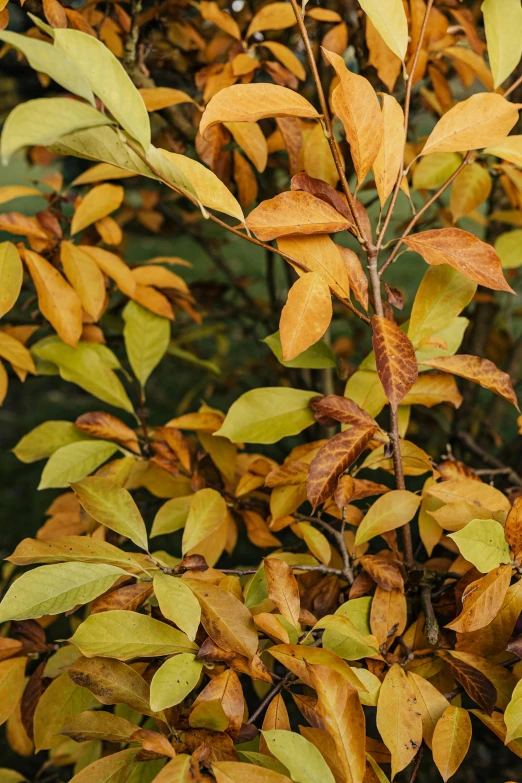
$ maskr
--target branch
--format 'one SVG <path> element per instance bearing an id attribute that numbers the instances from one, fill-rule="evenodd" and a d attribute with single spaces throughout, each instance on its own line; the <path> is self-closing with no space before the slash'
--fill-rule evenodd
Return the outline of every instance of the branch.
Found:
<path id="1" fill-rule="evenodd" d="M 432 603 L 431 589 L 430 585 L 423 585 L 421 588 L 421 600 L 425 616 L 425 628 L 428 641 L 431 647 L 435 647 L 438 642 L 439 630 L 439 626 L 437 621 Z"/>
<path id="2" fill-rule="evenodd" d="M 123 65 L 129 74 L 137 68 L 137 48 L 139 37 L 139 16 L 142 10 L 142 0 L 131 0 L 131 6 L 130 10 L 131 20 L 131 26 L 125 42 Z"/>
<path id="3" fill-rule="evenodd" d="M 333 569 L 328 569 L 328 573 L 334 572 L 343 577 L 352 585 L 354 581 L 354 576 L 344 534 L 344 529 L 347 521 L 343 519 L 341 531 L 336 530 L 333 526 L 316 517 L 311 517 L 294 512 L 293 517 L 301 521 L 308 521 L 324 528 L 335 540 L 339 548 L 343 563 L 343 570 Z M 317 566 L 311 566 L 306 570 L 317 570 Z"/>
<path id="4" fill-rule="evenodd" d="M 245 723 L 254 723 L 266 706 L 268 706 L 272 700 L 282 689 L 288 682 L 292 675 L 292 672 L 288 671 L 280 681 L 269 693 L 257 708 L 248 719 Z"/>
<path id="5" fill-rule="evenodd" d="M 511 482 L 517 486 L 522 487 L 522 478 L 517 472 L 505 465 L 496 457 L 480 446 L 476 442 L 470 434 L 464 431 L 458 431 L 457 436 L 461 442 L 465 444 L 469 449 L 483 460 L 487 464 L 491 465 L 495 468 L 504 471 Z"/>

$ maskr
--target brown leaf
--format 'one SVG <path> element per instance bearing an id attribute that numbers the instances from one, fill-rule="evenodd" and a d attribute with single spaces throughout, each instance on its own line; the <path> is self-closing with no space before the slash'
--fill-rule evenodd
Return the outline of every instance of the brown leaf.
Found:
<path id="1" fill-rule="evenodd" d="M 152 714 L 149 703 L 149 687 L 141 675 L 130 666 L 116 660 L 98 657 L 89 658 L 81 657 L 68 668 L 68 675 L 76 685 L 90 690 L 97 700 L 106 705 L 119 704 L 125 704 L 132 709 L 146 715 Z"/>
<path id="2" fill-rule="evenodd" d="M 287 621 L 295 627 L 299 623 L 300 603 L 299 588 L 295 577 L 291 568 L 282 560 L 278 558 L 265 558 L 263 562 L 268 586 L 268 597 L 276 606 Z"/>
<path id="3" fill-rule="evenodd" d="M 375 431 L 375 426 L 359 424 L 346 431 L 337 434 L 322 447 L 311 462 L 307 482 L 307 496 L 314 509 L 334 493 L 338 478 L 363 452 Z"/>
<path id="4" fill-rule="evenodd" d="M 262 241 L 269 241 L 276 238 L 289 235 L 326 234 L 347 229 L 350 224 L 346 219 L 327 203 L 304 191 L 291 191 L 279 194 L 271 199 L 263 201 L 260 205 L 250 212 L 246 220 L 247 227 Z"/>
<path id="5" fill-rule="evenodd" d="M 501 607 L 510 584 L 512 569 L 511 565 L 502 565 L 469 585 L 463 597 L 463 609 L 456 619 L 447 624 L 447 627 L 460 633 L 469 633 L 483 628 L 493 621 Z"/>
<path id="6" fill-rule="evenodd" d="M 201 729 L 191 729 L 184 734 L 184 740 L 188 748 L 189 752 L 194 753 L 200 749 L 205 751 L 204 756 L 205 761 L 237 761 L 238 757 L 232 739 L 225 733 Z"/>
<path id="7" fill-rule="evenodd" d="M 140 454 L 141 452 L 136 433 L 119 419 L 111 414 L 103 411 L 94 411 L 82 415 L 77 418 L 75 422 L 75 427 L 93 437 L 108 440 L 114 440 L 135 453 Z"/>
<path id="8" fill-rule="evenodd" d="M 368 310 L 369 299 L 368 288 L 368 281 L 360 261 L 356 253 L 348 248 L 338 246 L 342 258 L 348 272 L 350 287 L 356 300 L 363 306 L 366 311 Z"/>
<path id="9" fill-rule="evenodd" d="M 377 585 L 372 601 L 370 616 L 370 625 L 372 633 L 378 641 L 380 646 L 384 645 L 388 648 L 396 637 L 402 634 L 406 627 L 407 621 L 407 607 L 406 600 L 402 589 L 384 589 Z"/>
<path id="10" fill-rule="evenodd" d="M 324 730 L 324 722 L 323 720 L 317 711 L 317 699 L 311 696 L 308 696 L 304 694 L 299 694 L 292 692 L 291 694 L 295 704 L 298 708 L 303 716 L 312 727 L 319 729 Z M 304 727 L 300 727 L 301 730 Z"/>
<path id="11" fill-rule="evenodd" d="M 221 705 L 225 714 L 229 722 L 226 732 L 235 739 L 238 735 L 243 721 L 244 709 L 245 705 L 242 688 L 238 677 L 232 669 L 228 669 L 221 674 L 214 676 L 204 689 L 200 693 L 194 702 L 193 707 L 209 701 L 217 700 Z"/>
<path id="12" fill-rule="evenodd" d="M 395 589 L 404 590 L 404 581 L 400 570 L 398 566 L 387 558 L 377 555 L 366 555 L 359 558 L 359 562 L 367 573 L 368 572 L 372 578 L 383 590 L 388 591 Z"/>
<path id="13" fill-rule="evenodd" d="M 274 468 L 266 476 L 264 484 L 268 487 L 272 487 L 290 485 L 297 485 L 306 482 L 309 469 L 309 464 L 299 461 L 291 461 Z"/>
<path id="14" fill-rule="evenodd" d="M 298 356 L 319 340 L 329 327 L 332 316 L 332 306 L 330 289 L 327 283 L 321 275 L 315 272 L 305 274 L 296 281 L 290 289 L 287 301 L 282 310 L 280 322 L 280 335 L 282 347 L 282 361 L 289 361 Z"/>
<path id="15" fill-rule="evenodd" d="M 450 669 L 453 676 L 463 687 L 472 700 L 476 702 L 479 707 L 489 714 L 492 714 L 497 698 L 497 694 L 496 689 L 492 682 L 481 672 L 466 662 L 445 654 L 443 659 Z"/>
<path id="16" fill-rule="evenodd" d="M 378 428 L 377 422 L 363 409 L 354 401 L 346 397 L 342 397 L 338 395 L 327 395 L 329 396 L 311 400 L 311 406 L 317 418 L 324 416 L 346 425 L 353 426 L 364 426 Z"/>
<path id="17" fill-rule="evenodd" d="M 138 729 L 132 736 L 132 741 L 139 742 L 144 750 L 149 751 L 162 756 L 166 756 L 171 758 L 175 758 L 176 754 L 174 749 L 166 737 L 158 732 L 146 729 Z"/>
<path id="18" fill-rule="evenodd" d="M 250 660 L 246 657 L 234 652 L 224 650 L 217 645 L 209 636 L 201 646 L 196 656 L 197 660 L 208 662 L 225 663 L 236 671 L 246 674 L 251 677 L 268 683 L 272 683 L 272 678 L 268 669 L 262 662 L 260 658 L 256 655 Z"/>
<path id="19" fill-rule="evenodd" d="M 378 375 L 384 390 L 392 408 L 396 408 L 412 387 L 417 380 L 418 375 L 417 362 L 413 345 L 405 334 L 397 325 L 385 318 L 374 315 L 372 319 L 373 335 L 372 339 Z"/>
<path id="20" fill-rule="evenodd" d="M 515 499 L 513 506 L 509 512 L 506 520 L 505 529 L 505 535 L 511 550 L 516 558 L 522 554 L 522 496 L 520 496 Z"/>
<path id="21" fill-rule="evenodd" d="M 342 195 L 333 186 L 322 180 L 311 176 L 305 172 L 301 172 L 292 177 L 291 186 L 291 191 L 305 191 L 328 203 L 348 221 L 352 221 L 351 213 Z"/>
<path id="22" fill-rule="evenodd" d="M 152 583 L 142 583 L 144 582 L 130 585 L 114 590 L 95 599 L 91 606 L 90 613 L 94 614 L 106 611 L 115 610 L 137 611 L 141 607 L 152 592 Z"/>
<path id="23" fill-rule="evenodd" d="M 444 228 L 426 231 L 405 238 L 404 243 L 412 250 L 420 254 L 429 265 L 436 266 L 443 264 L 449 264 L 471 280 L 491 289 L 515 293 L 504 278 L 501 261 L 493 247 L 467 232 L 457 228 Z"/>
<path id="24" fill-rule="evenodd" d="M 426 366 L 445 371 L 472 381 L 508 400 L 519 410 L 518 401 L 509 375 L 498 369 L 494 363 L 487 359 L 483 359 L 476 356 L 461 354 L 461 355 L 438 357 L 421 362 Z"/>

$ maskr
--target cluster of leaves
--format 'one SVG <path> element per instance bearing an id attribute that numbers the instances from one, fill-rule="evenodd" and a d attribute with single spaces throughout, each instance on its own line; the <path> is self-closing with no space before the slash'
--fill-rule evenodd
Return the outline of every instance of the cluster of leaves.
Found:
<path id="1" fill-rule="evenodd" d="M 458 352 L 470 320 L 461 314 L 474 304 L 513 295 L 522 261 L 522 137 L 514 132 L 521 105 L 514 100 L 522 48 L 521 0 L 487 0 L 473 11 L 434 0 L 361 0 L 347 13 L 281 1 L 235 12 L 214 2 L 146 7 L 99 3 L 77 10 L 46 0 L 26 35 L 3 30 L 0 39 L 24 56 L 46 88 L 53 82 L 65 92 L 21 103 L 7 116 L 0 143 L 4 162 L 27 147 L 34 158 L 74 156 L 96 162 L 67 186 L 56 171 L 33 184 L 0 188 L 1 203 L 27 196 L 45 197 L 47 206 L 32 217 L 15 211 L 0 214 L 0 228 L 26 241 L 0 244 L 0 314 L 16 321 L 0 328 L 0 356 L 22 382 L 30 374 L 57 376 L 127 415 L 133 426 L 105 410 L 88 411 L 74 421 L 45 421 L 22 438 L 13 451 L 24 464 L 46 459 L 38 489 L 60 489 L 35 537 L 20 542 L 4 567 L 5 594 L 0 606 L 0 714 L 11 748 L 22 756 L 50 751 L 41 770 L 65 771 L 77 783 L 241 783 L 385 783 L 404 771 L 414 781 L 426 746 L 444 782 L 461 767 L 472 739 L 472 715 L 522 758 L 522 641 L 515 631 L 522 608 L 522 480 L 508 465 L 497 468 L 517 489 L 499 488 L 452 455 L 432 455 L 408 438 L 412 410 L 441 406 L 457 427 L 462 398 L 456 375 L 519 407 L 510 376 L 486 357 Z M 171 267 L 188 266 L 179 256 L 160 256 L 132 268 L 125 262 L 123 228 L 130 219 L 157 233 L 164 222 L 163 199 L 183 226 L 212 224 L 288 263 L 291 283 L 276 332 L 265 339 L 284 369 L 324 370 L 323 392 L 296 382 L 252 389 L 236 399 L 226 414 L 206 403 L 153 428 L 146 419 L 147 380 L 167 353 L 197 363 L 199 358 L 171 344 L 174 315 L 199 325 L 203 318 L 189 286 Z M 324 340 L 334 315 L 367 328 L 373 348 L 348 378 L 343 396 L 334 387 L 335 354 Z M 406 322 L 397 323 L 404 297 L 383 275 L 407 251 L 428 265 Z M 242 531 L 263 554 L 253 567 L 220 568 L 223 554 L 233 557 Z M 155 85 L 148 70 L 173 60 L 188 75 L 186 89 Z M 434 122 L 426 137 L 410 128 L 413 90 Z M 263 447 L 305 433 L 277 462 Z M 106 342 L 122 332 L 130 373 Z M 137 202 L 118 181 L 152 180 Z M 516 227 L 483 240 L 476 235 L 493 223 Z M 297 28 L 295 51 L 271 36 Z M 352 32 L 369 77 L 356 73 Z M 397 226 L 396 207 L 411 207 L 411 219 Z M 366 193 L 374 193 L 381 212 L 372 220 Z M 0 396 L 6 395 L 9 373 L 0 362 Z M 17 771 L 3 769 L 1 783 L 24 780 Z M 17 320 L 36 301 L 35 324 Z M 152 548 L 156 535 L 172 542 L 172 551 Z M 283 160 L 285 177 L 279 185 L 269 174 Z M 235 292 L 258 305 L 232 275 Z M 359 476 L 377 470 L 383 483 Z M 475 233 L 454 226 L 464 218 Z"/>

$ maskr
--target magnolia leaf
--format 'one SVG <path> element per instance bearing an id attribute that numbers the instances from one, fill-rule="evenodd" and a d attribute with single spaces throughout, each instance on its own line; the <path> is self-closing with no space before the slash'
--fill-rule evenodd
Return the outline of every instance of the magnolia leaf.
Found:
<path id="1" fill-rule="evenodd" d="M 379 645 L 375 637 L 358 629 L 347 614 L 337 613 L 333 615 L 327 615 L 317 623 L 314 629 L 325 628 L 325 632 L 323 636 L 323 643 L 325 647 L 345 659 L 353 661 L 366 657 L 375 657 L 380 658 Z"/>
<path id="2" fill-rule="evenodd" d="M 510 701 L 505 710 L 504 717 L 507 731 L 505 741 L 506 745 L 513 740 L 518 739 L 522 737 L 522 681 L 519 681 L 513 691 Z"/>
<path id="3" fill-rule="evenodd" d="M 34 715 L 34 739 L 36 752 L 53 747 L 57 742 L 56 734 L 60 731 L 62 727 L 78 714 L 96 706 L 96 700 L 88 690 L 75 684 L 65 672 L 52 681 L 38 701 Z"/>
<path id="4" fill-rule="evenodd" d="M 350 276 L 340 247 L 334 243 L 330 237 L 318 234 L 311 236 L 301 235 L 282 237 L 277 242 L 279 250 L 297 260 L 300 264 L 295 266 L 295 270 L 300 276 L 309 271 L 319 273 L 328 284 L 334 293 L 343 298 L 348 299 L 350 295 Z"/>
<path id="5" fill-rule="evenodd" d="M 472 735 L 472 727 L 468 711 L 459 707 L 449 706 L 437 723 L 433 736 L 433 759 L 444 781 L 448 780 L 458 770 L 468 751 Z"/>
<path id="6" fill-rule="evenodd" d="M 294 234 L 302 235 L 313 234 L 329 234 L 333 232 L 346 230 L 351 224 L 335 209 L 326 202 L 305 191 L 286 191 L 270 199 L 264 201 L 251 212 L 246 219 L 246 225 L 259 239 L 266 242 L 276 238 Z"/>
<path id="7" fill-rule="evenodd" d="M 152 88 L 143 88 L 139 90 L 146 107 L 149 112 L 158 111 L 165 108 L 183 103 L 194 103 L 194 100 L 186 93 L 178 89 L 163 87 L 154 87 Z"/>
<path id="8" fill-rule="evenodd" d="M 428 264 L 435 266 L 442 264 L 448 264 L 458 270 L 467 277 L 477 283 L 496 290 L 514 292 L 503 277 L 501 260 L 493 248 L 473 235 L 460 229 L 452 228 L 430 230 L 405 238 L 404 243 L 412 250 L 420 254 Z"/>
<path id="9" fill-rule="evenodd" d="M 165 618 L 175 623 L 188 637 L 191 641 L 195 640 L 201 617 L 201 610 L 199 604 L 192 591 L 186 585 L 183 579 L 167 575 L 162 573 L 154 574 L 154 591 L 161 611 Z"/>
<path id="10" fill-rule="evenodd" d="M 83 479 L 111 457 L 116 452 L 118 447 L 113 443 L 101 440 L 90 440 L 71 443 L 60 448 L 52 454 L 43 471 L 38 489 L 42 489 L 68 487 L 72 483 Z"/>
<path id="11" fill-rule="evenodd" d="M 80 657 L 69 666 L 67 672 L 73 682 L 88 689 L 100 703 L 105 705 L 122 704 L 139 713 L 146 715 L 152 714 L 149 702 L 149 686 L 140 674 L 130 666 L 114 659 L 97 657 L 92 658 Z"/>
<path id="12" fill-rule="evenodd" d="M 362 521 L 357 530 L 355 542 L 357 546 L 364 544 L 372 538 L 383 533 L 397 528 L 408 523 L 414 516 L 420 504 L 421 498 L 413 493 L 406 490 L 392 490 L 376 500 Z"/>
<path id="13" fill-rule="evenodd" d="M 396 408 L 415 383 L 418 376 L 417 361 L 412 343 L 400 328 L 393 322 L 383 317 L 373 316 L 372 321 L 373 336 L 372 340 L 377 370 L 381 383 L 392 408 Z"/>
<path id="14" fill-rule="evenodd" d="M 378 155 L 381 147 L 383 132 L 383 117 L 377 96 L 369 81 L 363 77 L 348 70 L 342 57 L 338 54 L 329 51 L 323 47 L 323 54 L 334 68 L 341 83 L 335 88 L 332 97 L 332 104 L 334 112 L 343 122 L 359 186 L 362 184 Z"/>
<path id="15" fill-rule="evenodd" d="M 501 235 L 496 239 L 494 247 L 500 259 L 504 269 L 519 268 L 522 264 L 522 254 L 521 250 L 522 234 L 522 229 L 512 230 Z"/>
<path id="16" fill-rule="evenodd" d="M 32 374 L 36 373 L 34 362 L 30 353 L 21 341 L 12 336 L 6 332 L 0 331 L 0 357 L 10 362 L 13 366 L 21 370 Z"/>
<path id="17" fill-rule="evenodd" d="M 300 610 L 300 598 L 298 585 L 292 570 L 284 561 L 277 558 L 264 558 L 264 567 L 268 588 L 268 596 L 279 610 L 284 618 L 294 627 L 298 626 Z"/>
<path id="18" fill-rule="evenodd" d="M 44 317 L 48 319 L 64 343 L 74 347 L 78 344 L 82 331 L 82 308 L 80 300 L 76 292 L 64 279 L 57 269 L 40 255 L 25 248 L 23 256 L 37 292 L 39 309 Z"/>
<path id="19" fill-rule="evenodd" d="M 84 229 L 93 223 L 105 217 L 113 212 L 121 206 L 124 196 L 124 190 L 122 186 L 105 183 L 96 186 L 90 190 L 84 198 L 79 202 L 79 206 L 76 208 L 71 225 L 71 236 Z"/>
<path id="20" fill-rule="evenodd" d="M 426 155 L 422 157 L 415 167 L 412 184 L 415 190 L 428 189 L 438 189 L 452 176 L 462 163 L 462 157 L 458 153 L 452 152 L 440 152 Z"/>
<path id="21" fill-rule="evenodd" d="M 457 408 L 459 408 L 463 399 L 460 393 L 453 377 L 447 373 L 435 372 L 421 375 L 401 403 L 401 406 L 412 405 L 423 405 L 427 407 L 432 407 L 443 402 L 447 402 Z"/>
<path id="22" fill-rule="evenodd" d="M 509 546 L 505 538 L 504 529 L 500 523 L 492 519 L 474 519 L 459 531 L 449 535 L 456 543 L 463 557 L 474 565 L 477 570 L 483 573 L 488 573 L 502 564 L 510 562 Z"/>
<path id="23" fill-rule="evenodd" d="M 260 8 L 254 16 L 251 21 L 247 31 L 246 38 L 248 38 L 255 33 L 267 30 L 275 30 L 284 29 L 292 26 L 296 24 L 296 18 L 293 9 L 285 2 L 274 2 Z"/>
<path id="24" fill-rule="evenodd" d="M 465 100 L 458 103 L 452 108 L 440 119 L 426 142 L 421 154 L 440 152 L 462 152 L 495 145 L 501 142 L 507 136 L 518 120 L 518 111 L 517 107 L 498 94 L 489 92 L 476 94 Z"/>
<path id="25" fill-rule="evenodd" d="M 233 138 L 236 143 L 244 152 L 254 165 L 260 174 L 265 170 L 267 164 L 268 152 L 267 142 L 261 128 L 257 123 L 243 122 L 224 123 L 224 127 L 231 133 Z"/>
<path id="26" fill-rule="evenodd" d="M 83 308 L 94 321 L 98 321 L 105 307 L 106 295 L 105 282 L 103 274 L 92 258 L 70 242 L 62 241 L 60 249 L 60 257 L 65 274 L 67 278 L 77 293 Z M 78 214 L 79 210 L 75 214 L 75 219 Z"/>
<path id="27" fill-rule="evenodd" d="M 320 449 L 311 462 L 307 480 L 307 496 L 314 509 L 334 493 L 339 477 L 362 453 L 375 432 L 375 426 L 364 423 L 359 423 L 332 438 Z"/>
<path id="28" fill-rule="evenodd" d="M 199 132 L 203 138 L 207 138 L 209 129 L 217 123 L 232 122 L 255 122 L 266 117 L 298 117 L 306 119 L 316 119 L 320 116 L 313 106 L 297 92 L 278 85 L 264 83 L 258 84 L 232 85 L 221 90 L 211 99 L 206 108 L 199 127 Z"/>
<path id="29" fill-rule="evenodd" d="M 183 653 L 169 658 L 157 671 L 151 681 L 151 708 L 156 712 L 179 704 L 196 686 L 201 675 L 203 663 L 195 660 L 195 654 Z"/>
<path id="30" fill-rule="evenodd" d="M 272 769 L 263 767 L 258 757 L 263 754 L 248 753 L 248 758 L 255 756 L 255 762 L 251 763 L 246 763 L 230 761 L 220 761 L 212 763 L 212 769 L 214 773 L 217 783 L 243 783 L 248 780 L 249 783 L 291 783 L 290 778 L 284 774 Z M 277 5 L 286 5 L 286 3 L 277 3 Z M 274 759 L 270 759 L 276 763 Z"/>
<path id="31" fill-rule="evenodd" d="M 110 588 L 121 576 L 127 574 L 121 568 L 106 564 L 72 562 L 53 565 L 45 565 L 22 574 L 11 586 L 0 604 L 0 621 L 30 619 L 69 611 L 78 605 L 86 604 Z"/>
<path id="32" fill-rule="evenodd" d="M 489 360 L 474 356 L 461 354 L 456 356 L 438 357 L 422 362 L 427 366 L 454 374 L 472 381 L 506 399 L 519 409 L 518 402 L 513 387 L 510 376 L 497 368 L 495 364 Z"/>
<path id="33" fill-rule="evenodd" d="M 280 363 L 287 367 L 317 369 L 325 369 L 336 366 L 336 360 L 335 355 L 325 342 L 319 340 L 293 359 L 289 361 L 283 361 L 282 356 L 283 354 L 280 333 L 277 332 L 264 338 L 263 342 L 267 344 Z"/>
<path id="34" fill-rule="evenodd" d="M 151 617 L 131 611 L 113 610 L 92 615 L 80 624 L 69 641 L 73 644 L 87 657 L 111 657 L 123 661 L 138 657 L 156 657 L 197 651 L 197 646 L 183 633 Z"/>
<path id="35" fill-rule="evenodd" d="M 472 163 L 464 168 L 458 175 L 453 184 L 451 193 L 450 206 L 454 222 L 465 216 L 470 214 L 474 210 L 488 198 L 492 189 L 492 180 L 490 175 L 486 168 L 476 163 Z"/>
<path id="36" fill-rule="evenodd" d="M 27 657 L 19 657 L 0 661 L 0 724 L 5 723 L 15 710 L 24 690 L 25 682 L 25 672 L 27 661 Z"/>
<path id="37" fill-rule="evenodd" d="M 134 373 L 143 389 L 149 377 L 166 353 L 170 339 L 170 325 L 168 319 L 154 314 L 132 301 L 125 306 L 123 317 L 125 322 L 124 331 L 124 339 L 128 358 Z"/>
<path id="38" fill-rule="evenodd" d="M 104 43 L 91 35 L 72 29 L 55 29 L 54 34 L 55 46 L 72 60 L 87 79 L 93 91 L 101 100 L 107 109 L 124 129 L 147 151 L 151 140 L 150 124 L 146 107 L 139 92 L 134 86 L 123 66 Z"/>
<path id="39" fill-rule="evenodd" d="M 17 300 L 21 290 L 23 279 L 23 268 L 21 260 L 16 247 L 10 242 L 2 242 L 0 245 L 0 318 L 12 309 Z"/>
<path id="40" fill-rule="evenodd" d="M 382 98 L 383 102 L 382 107 L 383 136 L 380 148 L 373 165 L 376 186 L 381 206 L 385 204 L 394 187 L 400 173 L 403 159 L 406 136 L 404 128 L 404 113 L 402 108 L 394 97 L 383 93 Z M 399 0 L 399 4 L 403 13 L 403 3 Z"/>
<path id="41" fill-rule="evenodd" d="M 103 273 L 113 280 L 121 291 L 132 299 L 136 294 L 137 284 L 136 279 L 131 270 L 123 260 L 118 256 L 102 248 L 93 246 L 81 245 L 78 249 L 89 256 L 97 265 Z"/>
<path id="42" fill-rule="evenodd" d="M 517 497 L 514 502 L 513 505 L 508 514 L 505 525 L 505 536 L 508 543 L 516 558 L 517 558 L 522 551 L 522 500 Z"/>
<path id="43" fill-rule="evenodd" d="M 129 780 L 133 770 L 136 769 L 135 758 L 140 748 L 132 748 L 117 752 L 101 758 L 97 760 L 85 767 L 71 779 L 70 783 L 125 783 Z"/>
<path id="44" fill-rule="evenodd" d="M 144 176 L 155 179 L 157 178 L 150 169 L 130 147 L 125 141 L 125 136 L 111 127 L 103 126 L 92 129 L 87 129 L 64 135 L 52 145 L 51 150 L 59 154 L 70 155 L 107 164 L 119 168 L 123 177 L 130 172 L 134 175 L 138 173 Z"/>
<path id="45" fill-rule="evenodd" d="M 512 135 L 507 137 L 495 145 L 484 150 L 484 153 L 496 156 L 517 166 L 522 166 L 522 135 Z"/>
<path id="46" fill-rule="evenodd" d="M 505 565 L 494 569 L 484 576 L 469 585 L 462 598 L 463 608 L 459 616 L 446 625 L 459 633 L 469 633 L 485 627 L 494 620 L 502 605 L 510 583 L 512 570 L 510 565 Z"/>
<path id="47" fill-rule="evenodd" d="M 297 434 L 315 422 L 309 403 L 312 398 L 317 396 L 317 392 L 294 389 L 283 387 L 270 387 L 250 390 L 237 399 L 231 407 L 221 428 L 213 434 L 229 438 L 232 442 L 263 443 L 275 443 L 284 437 Z"/>
<path id="48" fill-rule="evenodd" d="M 482 4 L 481 9 L 484 17 L 484 21 L 490 66 L 494 77 L 494 89 L 498 88 L 515 69 L 519 63 L 522 55 L 522 8 L 518 0 L 485 0 Z"/>
<path id="49" fill-rule="evenodd" d="M 403 61 L 405 60 L 408 44 L 408 24 L 404 7 L 402 0 L 389 0 L 384 4 L 378 0 L 359 0 L 360 5 L 392 52 Z"/>
<path id="50" fill-rule="evenodd" d="M 31 36 L 23 35 L 3 29 L 0 33 L 0 39 L 23 53 L 31 67 L 37 72 L 46 74 L 63 87 L 67 92 L 71 92 L 86 100 L 94 106 L 94 97 L 87 80 L 83 75 L 73 60 L 68 57 L 51 44 Z"/>
<path id="51" fill-rule="evenodd" d="M 4 165 L 8 163 L 13 154 L 24 147 L 38 145 L 49 146 L 63 136 L 82 129 L 95 127 L 110 124 L 110 119 L 85 103 L 67 98 L 40 98 L 18 104 L 7 117 L 3 129 L 1 139 L 1 154 Z"/>
<path id="52" fill-rule="evenodd" d="M 425 490 L 428 494 L 440 499 L 445 503 L 452 503 L 464 499 L 473 504 L 482 507 L 491 511 L 508 511 L 512 508 L 509 501 L 501 491 L 490 485 L 476 480 L 476 478 L 459 478 L 457 479 L 450 479 L 434 485 Z"/>
<path id="53" fill-rule="evenodd" d="M 294 783 L 334 783 L 335 779 L 319 750 L 310 742 L 300 735 L 290 731 L 273 729 L 261 732 L 271 754 L 287 768 Z"/>
<path id="54" fill-rule="evenodd" d="M 182 551 L 184 555 L 222 527 L 227 515 L 227 508 L 224 498 L 215 490 L 208 487 L 195 493 L 190 500 L 190 508 L 182 540 Z"/>
<path id="55" fill-rule="evenodd" d="M 110 414 L 103 411 L 96 411 L 83 414 L 77 418 L 74 425 L 81 432 L 93 437 L 114 440 L 136 454 L 140 455 L 141 453 L 137 434 L 120 419 Z"/>
<path id="56" fill-rule="evenodd" d="M 171 533 L 184 527 L 187 520 L 191 504 L 191 496 L 183 496 L 185 497 L 173 498 L 162 505 L 155 517 L 150 535 L 151 538 L 160 535 Z"/>
<path id="57" fill-rule="evenodd" d="M 106 563 L 126 567 L 132 571 L 140 568 L 139 562 L 133 554 L 124 551 L 104 541 L 95 539 L 91 537 L 70 535 L 72 536 L 63 536 L 49 540 L 33 539 L 28 538 L 19 543 L 12 555 L 7 559 L 16 565 L 25 566 L 31 564 L 42 564 L 62 562 L 79 562 Z"/>
<path id="58" fill-rule="evenodd" d="M 60 734 L 71 738 L 78 742 L 99 739 L 119 743 L 129 743 L 137 730 L 136 724 L 108 712 L 88 710 L 77 715 L 61 728 Z"/>
<path id="59" fill-rule="evenodd" d="M 377 708 L 377 728 L 392 757 L 392 778 L 409 764 L 417 753 L 422 741 L 422 720 L 417 708 L 415 693 L 405 672 L 398 664 L 394 664 L 386 675 L 381 686 Z"/>
<path id="60" fill-rule="evenodd" d="M 287 362 L 297 357 L 317 342 L 324 334 L 329 327 L 332 316 L 332 306 L 329 286 L 319 274 L 311 272 L 303 275 L 292 286 L 288 294 L 288 299 L 281 313 L 280 328 L 280 336 L 283 352 L 283 361 Z"/>
<path id="61" fill-rule="evenodd" d="M 421 714 L 422 723 L 423 739 L 431 750 L 432 747 L 433 734 L 438 721 L 442 716 L 448 707 L 448 701 L 440 691 L 426 679 L 411 671 L 408 676 L 416 694 L 416 701 Z"/>
<path id="62" fill-rule="evenodd" d="M 148 547 L 146 530 L 145 525 L 139 510 L 134 500 L 128 491 L 111 480 L 100 476 L 91 476 L 71 485 L 82 506 L 89 515 L 99 523 L 128 538 L 139 547 L 147 551 Z"/>

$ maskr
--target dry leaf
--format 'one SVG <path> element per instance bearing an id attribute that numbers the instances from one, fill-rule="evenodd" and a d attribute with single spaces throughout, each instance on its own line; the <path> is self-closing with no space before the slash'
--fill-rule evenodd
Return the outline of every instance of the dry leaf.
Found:
<path id="1" fill-rule="evenodd" d="M 281 313 L 280 328 L 280 335 L 283 352 L 282 357 L 284 361 L 290 361 L 307 349 L 321 338 L 329 327 L 332 316 L 332 306 L 330 289 L 327 283 L 321 275 L 314 272 L 304 274 L 294 283 L 288 294 L 288 299 Z"/>

